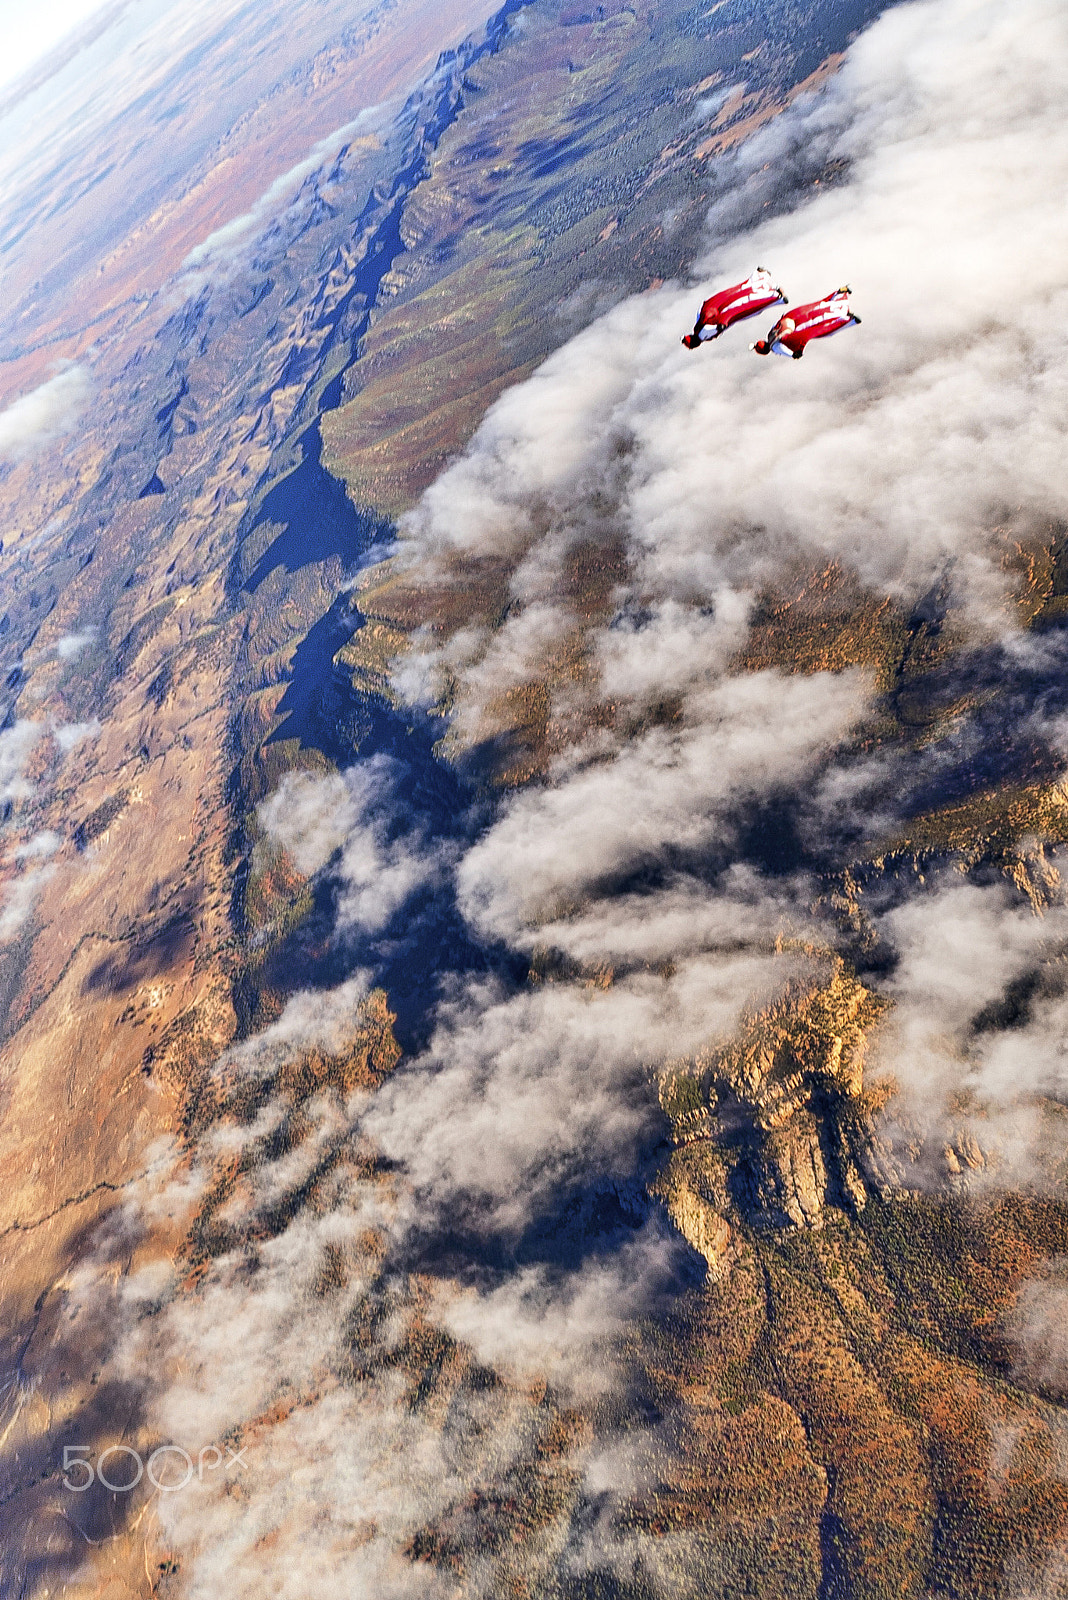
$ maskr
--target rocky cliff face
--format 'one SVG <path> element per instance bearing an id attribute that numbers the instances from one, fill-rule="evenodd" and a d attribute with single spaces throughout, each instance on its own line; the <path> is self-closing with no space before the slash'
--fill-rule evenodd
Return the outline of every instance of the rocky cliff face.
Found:
<path id="1" fill-rule="evenodd" d="M 835 960 L 829 977 L 795 985 L 770 1008 L 752 1016 L 736 1040 L 668 1076 L 662 1087 L 662 1102 L 671 1120 L 674 1149 L 662 1180 L 662 1192 L 675 1224 L 714 1267 L 724 1252 L 731 1232 L 725 1216 L 733 1210 L 753 1226 L 780 1230 L 816 1226 L 828 1203 L 852 1212 L 862 1209 L 871 1193 L 886 1199 L 905 1182 L 897 1156 L 877 1132 L 876 1118 L 887 1091 L 864 1086 L 865 1039 L 885 1004 Z"/>

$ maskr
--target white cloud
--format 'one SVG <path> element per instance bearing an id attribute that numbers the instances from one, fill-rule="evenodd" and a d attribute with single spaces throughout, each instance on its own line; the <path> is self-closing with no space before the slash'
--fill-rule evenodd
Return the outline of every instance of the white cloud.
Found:
<path id="1" fill-rule="evenodd" d="M 61 837 L 52 830 L 43 830 L 12 851 L 12 858 L 21 874 L 9 883 L 3 903 L 0 907 L 0 943 L 10 942 L 28 922 L 42 888 L 55 871 L 48 861 L 62 843 Z"/>
<path id="2" fill-rule="evenodd" d="M 660 963 L 705 950 L 735 951 L 746 946 L 769 950 L 780 936 L 819 938 L 819 931 L 806 907 L 813 891 L 802 882 L 772 886 L 749 867 L 736 863 L 721 876 L 713 893 L 707 884 L 679 872 L 667 874 L 656 892 L 636 892 L 589 900 L 568 916 L 534 925 L 514 937 L 521 948 L 533 949 L 542 946 L 561 951 L 594 970 L 600 963 L 623 966 Z"/>
<path id="3" fill-rule="evenodd" d="M 102 731 L 102 724 L 95 718 L 84 722 L 69 724 L 53 724 L 52 732 L 56 743 L 62 752 L 66 753 L 88 740 L 99 738 Z"/>
<path id="4" fill-rule="evenodd" d="M 305 180 L 331 161 L 347 143 L 371 133 L 387 119 L 388 107 L 374 106 L 361 111 L 356 118 L 319 140 L 305 157 L 274 179 L 250 210 L 232 219 L 214 231 L 188 254 L 182 264 L 183 271 L 194 273 L 231 264 L 246 248 L 297 196 Z"/>
<path id="5" fill-rule="evenodd" d="M 498 1287 L 482 1294 L 472 1291 L 441 1299 L 436 1313 L 441 1324 L 475 1351 L 480 1361 L 519 1380 L 550 1380 L 584 1403 L 617 1387 L 621 1379 L 609 1341 L 623 1333 L 629 1321 L 642 1314 L 671 1275 L 670 1248 L 654 1224 L 646 1224 L 611 1257 L 592 1262 L 579 1271 L 561 1275 L 540 1267 L 521 1268 Z"/>
<path id="6" fill-rule="evenodd" d="M 503 816 L 465 856 L 458 873 L 461 906 L 480 930 L 512 938 L 524 924 L 544 918 L 590 889 L 601 877 L 659 861 L 666 852 L 706 848 L 727 834 L 722 812 L 728 801 L 761 795 L 774 784 L 798 778 L 847 732 L 864 707 L 864 679 L 853 673 L 790 679 L 772 672 L 727 679 L 690 699 L 692 716 L 681 727 L 657 728 L 626 743 L 610 760 L 594 760 L 554 786 L 521 793 L 505 807 Z"/>
<path id="7" fill-rule="evenodd" d="M 647 702 L 689 691 L 723 671 L 733 653 L 743 644 L 747 630 L 749 605 L 746 598 L 725 587 L 701 612 L 670 599 L 655 606 L 638 624 L 624 615 L 612 628 L 600 631 L 596 638 L 597 664 L 602 691 L 609 698 Z"/>
<path id="8" fill-rule="evenodd" d="M 936 1150 L 955 1130 L 968 1132 L 990 1163 L 972 1175 L 971 1182 L 1043 1184 L 1046 1165 L 1061 1139 L 1057 1120 L 1049 1121 L 1041 1106 L 1044 1099 L 1062 1102 L 1068 1097 L 1068 1055 L 1063 1044 L 1068 1012 L 1063 972 L 1068 943 L 1068 904 L 1059 888 L 1042 917 L 1008 883 L 966 884 L 948 875 L 917 887 L 907 901 L 876 918 L 880 930 L 897 956 L 895 970 L 884 986 L 895 1007 L 874 1045 L 874 1063 L 892 1071 L 900 1090 L 898 1110 L 910 1127 L 932 1136 Z"/>
<path id="9" fill-rule="evenodd" d="M 53 830 L 44 830 L 32 836 L 24 845 L 16 847 L 13 853 L 16 860 L 20 863 L 45 860 L 52 856 L 62 843 L 61 837 Z"/>
<path id="10" fill-rule="evenodd" d="M 1062 11 L 1044 0 L 1009 8 L 1000 0 L 928 0 L 891 9 L 861 38 L 823 98 L 789 113 L 744 148 L 740 159 L 756 174 L 818 136 L 827 155 L 852 162 L 850 182 L 720 248 L 703 266 L 704 281 L 731 281 L 759 260 L 771 262 L 795 301 L 820 295 L 849 276 L 863 327 L 810 350 L 799 364 L 751 356 L 743 329 L 694 356 L 680 350 L 677 330 L 690 324 L 696 291 L 667 290 L 625 301 L 498 402 L 463 457 L 441 477 L 401 528 L 415 562 L 446 550 L 524 553 L 570 524 L 591 524 L 594 504 L 629 536 L 637 591 L 682 602 L 709 601 L 725 586 L 757 586 L 787 554 L 812 562 L 839 556 L 884 591 L 918 593 L 952 560 L 955 585 L 978 617 L 1001 619 L 1006 515 L 1016 532 L 1068 511 L 1063 472 L 1068 355 L 1055 330 L 1068 311 L 1063 272 L 1068 220 L 1049 198 L 1068 176 L 1068 136 L 1060 113 L 1068 83 Z"/>
<path id="11" fill-rule="evenodd" d="M 64 635 L 56 642 L 55 649 L 56 655 L 64 662 L 75 660 L 96 642 L 99 632 L 96 626 L 89 626 Z"/>
<path id="12" fill-rule="evenodd" d="M 452 1594 L 454 1583 L 403 1553 L 417 1530 L 465 1500 L 471 1481 L 492 1481 L 529 1442 L 538 1420 L 525 1395 L 502 1384 L 486 1395 L 457 1385 L 444 1419 L 414 1403 L 405 1342 L 427 1308 L 402 1281 L 384 1280 L 377 1242 L 393 1211 L 390 1184 L 360 1175 L 358 1110 L 322 1093 L 303 1103 L 288 1146 L 264 1144 L 264 1120 L 230 1125 L 233 1139 L 218 1146 L 209 1138 L 193 1162 L 176 1150 L 157 1149 L 150 1170 L 99 1232 L 95 1251 L 68 1283 L 64 1329 L 95 1361 L 103 1377 L 141 1386 L 148 1429 L 196 1457 L 227 1436 L 243 1450 L 244 1468 L 207 1474 L 185 1494 L 161 1495 L 157 1506 L 164 1542 L 182 1553 L 183 1591 L 195 1600 L 226 1590 L 249 1600 L 276 1589 L 297 1600 L 321 1594 L 324 1585 L 374 1597 Z M 206 1262 L 195 1293 L 179 1292 L 172 1269 L 150 1260 L 135 1272 L 117 1270 L 153 1218 L 190 1219 L 220 1170 L 234 1171 L 237 1160 L 245 1201 L 225 1208 L 234 1229 L 232 1247 Z M 247 1065 L 248 1052 L 267 1052 L 275 1068 L 316 1042 L 334 1050 L 352 1033 L 359 989 L 348 984 L 319 1000 L 318 1021 L 309 995 L 298 998 L 268 1034 L 239 1048 L 228 1060 Z M 293 1184 L 304 1182 L 327 1148 L 337 1156 L 317 1203 L 293 1210 L 280 1227 L 271 1212 Z M 361 1315 L 369 1299 L 386 1313 L 361 1331 Z M 325 1260 L 343 1269 L 325 1289 L 320 1281 Z M 473 1592 L 493 1593 L 482 1581 Z"/>
<path id="13" fill-rule="evenodd" d="M 68 367 L 0 412 L 0 458 L 18 460 L 43 448 L 72 431 L 89 398 L 91 386 L 87 368 L 75 365 Z"/>
<path id="14" fill-rule="evenodd" d="M 473 984 L 443 1013 L 428 1051 L 384 1084 L 362 1120 L 365 1132 L 408 1173 L 417 1193 L 416 1226 L 435 1216 L 467 1219 L 474 1228 L 516 1234 L 571 1187 L 633 1173 L 643 1141 L 660 1125 L 653 1070 L 669 1057 L 684 1056 L 730 1035 L 745 1007 L 767 1001 L 799 970 L 799 958 L 779 956 L 772 948 L 749 948 L 679 961 L 669 977 L 639 971 L 603 990 L 578 984 L 552 984 L 504 997 L 491 985 Z"/>
<path id="15" fill-rule="evenodd" d="M 1065 1281 L 1065 1268 L 1068 1263 L 1063 1258 L 1050 1263 L 1047 1276 L 1024 1283 L 1014 1307 L 1007 1320 L 1007 1334 L 1017 1353 L 1017 1376 L 1062 1396 L 1068 1388 L 1068 1285 Z"/>
<path id="16" fill-rule="evenodd" d="M 427 842 L 419 828 L 398 829 L 399 800 L 395 791 L 397 768 L 386 756 L 375 756 L 339 774 L 319 776 L 298 772 L 286 773 L 277 791 L 259 807 L 258 816 L 267 834 L 283 846 L 300 872 L 309 877 L 329 868 L 339 885 L 339 926 L 350 931 L 379 932 L 413 893 L 439 879 L 448 851 Z"/>
<path id="17" fill-rule="evenodd" d="M 284 847 L 299 871 L 307 877 L 321 871 L 340 848 L 360 815 L 360 803 L 340 773 L 324 777 L 301 772 L 286 773 L 277 790 L 258 807 L 258 818 L 266 833 Z"/>
<path id="18" fill-rule="evenodd" d="M 19 721 L 9 728 L 0 731 L 0 803 L 24 799 L 33 793 L 33 787 L 23 776 L 31 752 L 43 732 L 42 724 L 30 721 Z"/>
<path id="19" fill-rule="evenodd" d="M 50 865 L 32 869 L 14 880 L 8 887 L 0 912 L 0 943 L 7 943 L 16 938 L 31 916 L 41 891 L 55 870 Z"/>
<path id="20" fill-rule="evenodd" d="M 329 991 L 302 990 L 290 997 L 278 1019 L 267 1028 L 224 1053 L 219 1062 L 220 1070 L 233 1065 L 243 1072 L 264 1078 L 276 1071 L 281 1063 L 291 1059 L 302 1049 L 322 1050 L 328 1054 L 340 1054 L 351 1035 L 354 1017 L 369 988 L 369 974 L 359 971 L 341 985 Z"/>

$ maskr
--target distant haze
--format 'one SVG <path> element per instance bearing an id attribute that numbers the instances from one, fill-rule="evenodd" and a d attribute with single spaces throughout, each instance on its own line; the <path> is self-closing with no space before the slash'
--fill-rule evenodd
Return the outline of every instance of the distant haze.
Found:
<path id="1" fill-rule="evenodd" d="M 105 6 L 107 0 L 7 0 L 0 13 L 0 85 L 8 84 L 23 74 L 81 24 Z"/>

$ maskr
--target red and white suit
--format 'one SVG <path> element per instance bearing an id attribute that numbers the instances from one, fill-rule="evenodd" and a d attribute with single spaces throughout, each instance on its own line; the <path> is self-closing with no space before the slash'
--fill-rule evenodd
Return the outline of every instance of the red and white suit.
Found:
<path id="1" fill-rule="evenodd" d="M 757 342 L 752 348 L 761 354 L 773 353 L 799 359 L 810 341 L 829 336 L 861 321 L 850 311 L 848 287 L 842 287 L 818 301 L 803 305 L 780 318 L 769 332 L 765 340 Z"/>
<path id="2" fill-rule="evenodd" d="M 758 267 L 746 281 L 717 292 L 703 303 L 692 334 L 684 336 L 683 343 L 692 348 L 717 337 L 735 322 L 756 314 L 775 304 L 787 302 L 780 288 L 774 284 L 767 269 Z"/>

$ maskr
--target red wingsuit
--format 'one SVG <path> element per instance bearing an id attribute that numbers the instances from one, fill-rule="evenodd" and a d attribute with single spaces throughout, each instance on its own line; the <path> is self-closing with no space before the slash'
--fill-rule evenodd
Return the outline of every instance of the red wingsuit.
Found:
<path id="1" fill-rule="evenodd" d="M 761 355 L 772 353 L 800 359 L 806 346 L 811 340 L 828 336 L 854 324 L 859 324 L 861 319 L 850 311 L 848 298 L 850 291 L 848 286 L 844 286 L 822 299 L 799 307 L 793 312 L 780 318 L 770 330 L 765 340 L 757 341 L 751 348 Z"/>
<path id="2" fill-rule="evenodd" d="M 682 343 L 692 350 L 716 337 L 733 323 L 757 313 L 777 303 L 788 303 L 787 298 L 773 282 L 767 269 L 759 267 L 747 280 L 717 293 L 706 300 L 702 306 L 692 334 L 684 335 Z"/>

